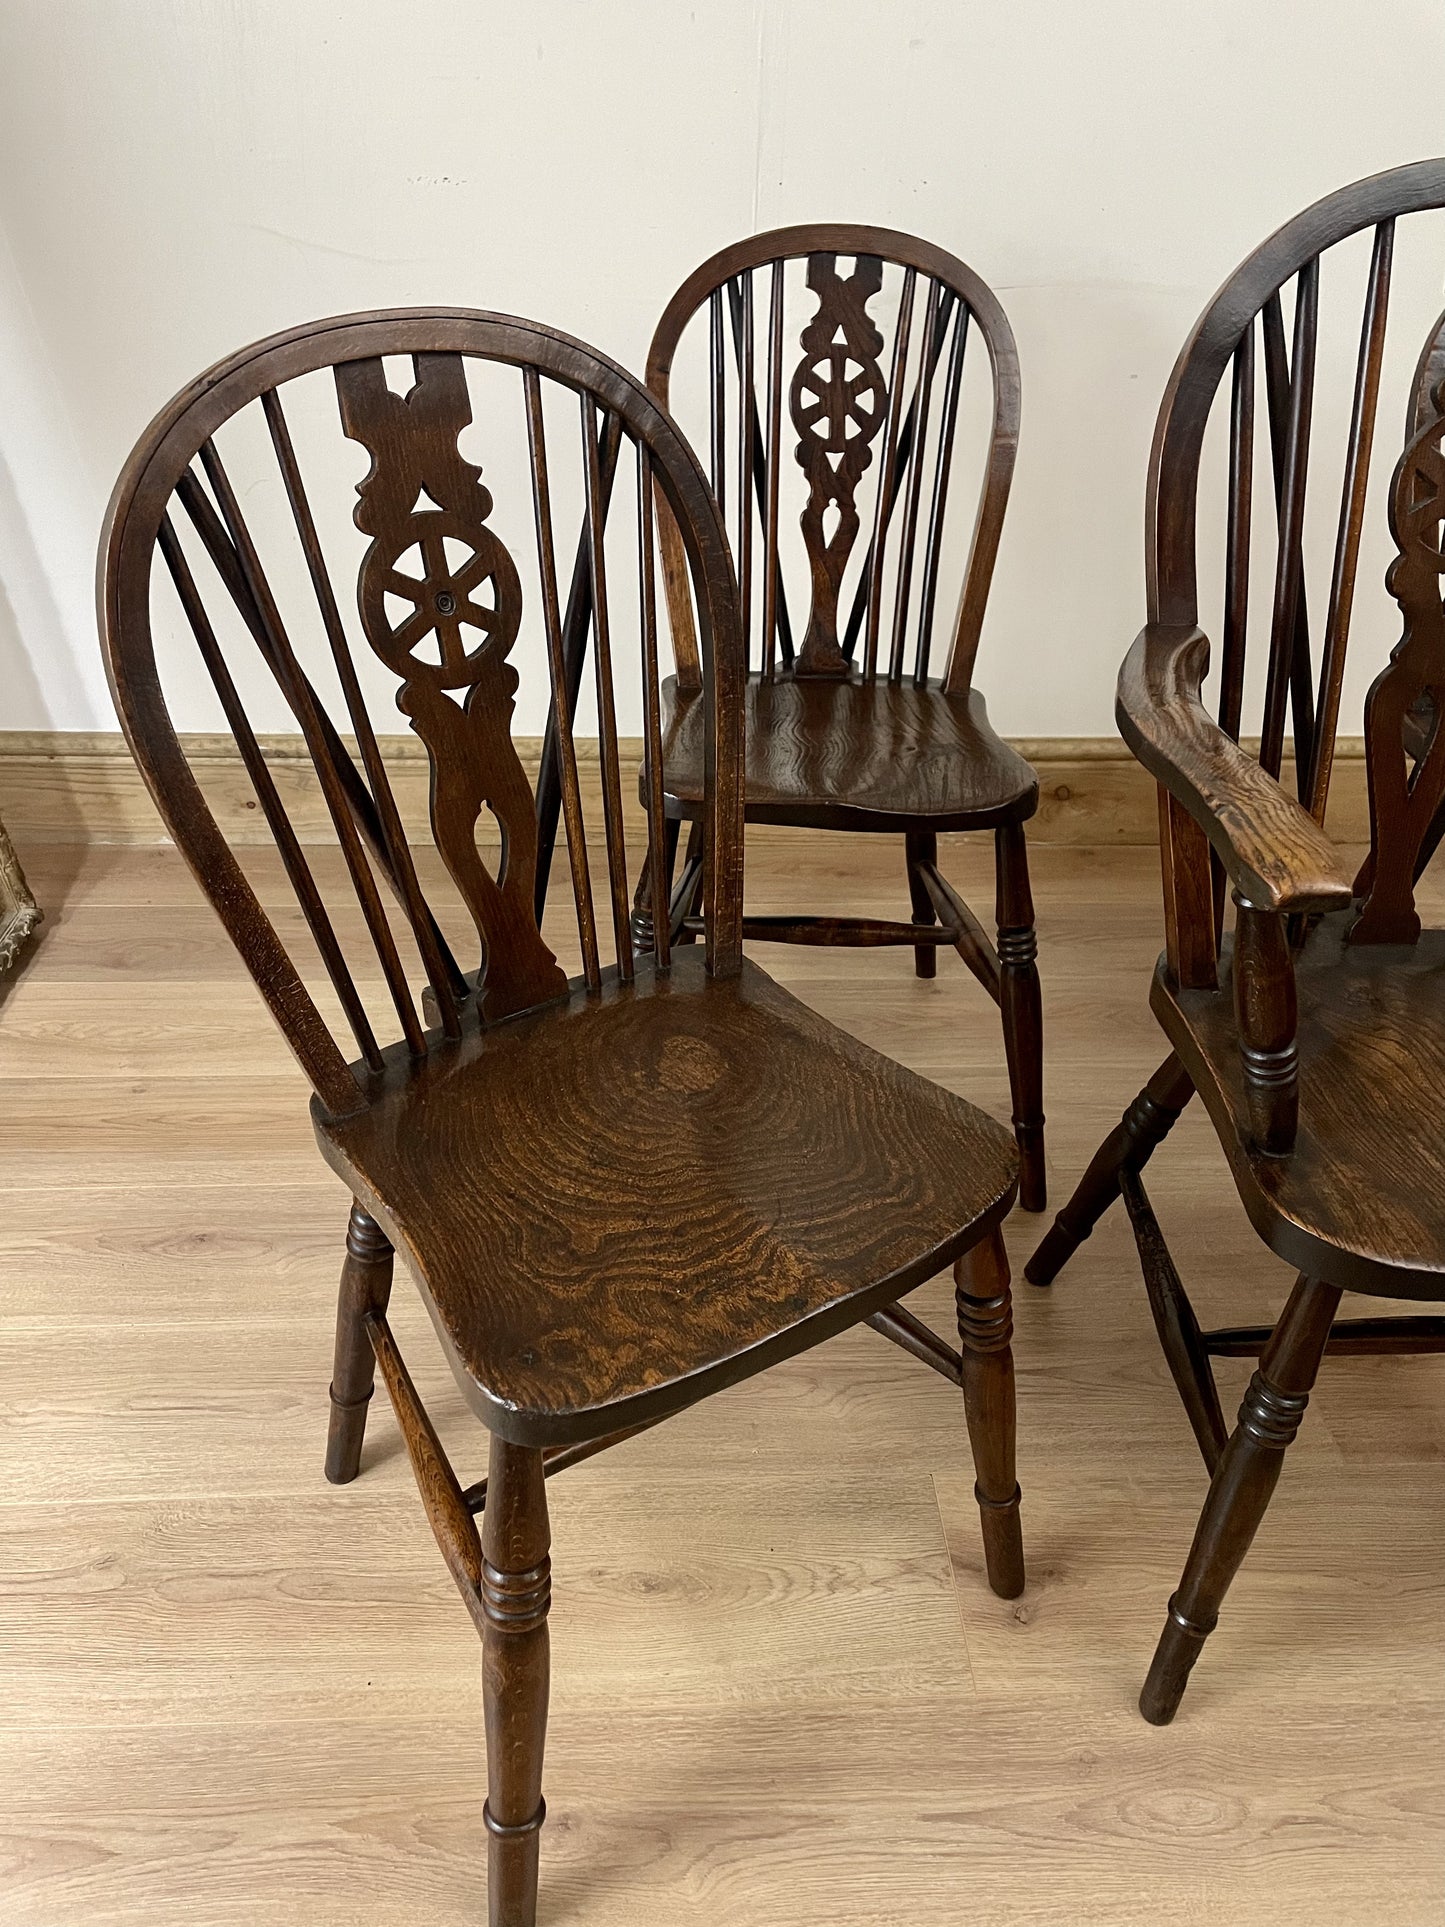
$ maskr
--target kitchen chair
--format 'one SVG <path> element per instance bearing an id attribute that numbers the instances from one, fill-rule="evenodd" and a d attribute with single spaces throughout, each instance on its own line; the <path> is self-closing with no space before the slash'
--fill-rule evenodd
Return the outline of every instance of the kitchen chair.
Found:
<path id="1" fill-rule="evenodd" d="M 1445 205 L 1445 160 L 1385 172 L 1330 196 L 1285 225 L 1230 277 L 1206 309 L 1175 364 L 1155 429 L 1146 518 L 1147 623 L 1119 673 L 1117 719 L 1129 746 L 1159 782 L 1166 944 L 1150 994 L 1171 1053 L 1104 1144 L 1026 1270 L 1033 1283 L 1048 1284 L 1115 1196 L 1124 1195 L 1161 1344 L 1213 1481 L 1139 1704 L 1150 1722 L 1168 1723 L 1271 1498 L 1323 1356 L 1445 1351 L 1445 1320 L 1437 1315 L 1335 1321 L 1346 1290 L 1421 1302 L 1445 1300 L 1445 1142 L 1439 1115 L 1445 1080 L 1445 931 L 1422 929 L 1413 891 L 1445 828 L 1445 616 L 1441 604 L 1445 471 L 1445 334 L 1437 323 L 1415 370 L 1404 449 L 1388 491 L 1395 556 L 1384 579 L 1403 616 L 1402 637 L 1368 689 L 1364 718 L 1372 832 L 1368 858 L 1355 876 L 1324 830 L 1366 506 L 1399 221 Z M 1195 1091 L 1201 1094 L 1253 1227 L 1302 1274 L 1274 1327 L 1201 1330 L 1144 1191 L 1140 1172 Z M 1321 265 L 1332 249 L 1373 230 L 1368 252 L 1329 259 L 1327 286 L 1365 285 L 1327 593 L 1314 604 L 1318 657 L 1311 651 L 1304 521 L 1321 311 Z M 1212 647 L 1200 626 L 1196 537 L 1205 426 L 1228 378 L 1228 445 L 1218 722 L 1203 705 Z M 1253 543 L 1268 523 L 1273 551 L 1272 593 L 1254 628 L 1267 644 L 1260 741 L 1241 739 Z M 1259 1356 L 1232 1434 L 1223 1417 L 1210 1359 Z M 1255 493 L 1256 413 L 1261 389 L 1272 477 Z M 1422 236 L 1437 286 L 1439 223 Z M 1283 768 L 1288 718 L 1295 760 L 1291 779 Z M 1223 934 L 1226 890 L 1234 902 L 1233 934 Z"/>
<path id="2" fill-rule="evenodd" d="M 1019 415 L 1019 369 L 1010 324 L 990 290 L 962 261 L 929 243 L 882 228 L 826 224 L 774 230 L 722 250 L 687 278 L 662 313 L 647 358 L 648 387 L 710 451 L 710 481 L 731 538 L 751 665 L 739 696 L 746 709 L 746 817 L 750 821 L 901 836 L 913 913 L 910 921 L 796 915 L 743 917 L 745 941 L 912 946 L 918 977 L 933 978 L 939 945 L 953 947 L 1001 1009 L 1025 1209 L 1046 1205 L 1040 987 L 1024 825 L 1037 806 L 1036 772 L 993 733 L 972 675 L 1014 464 Z M 693 827 L 669 913 L 678 938 L 689 941 L 702 877 L 699 820 L 705 807 L 703 686 L 678 537 L 664 511 L 660 528 L 677 674 L 663 685 L 663 781 L 669 882 L 683 820 Z M 991 829 L 997 852 L 997 948 L 937 865 L 939 833 Z M 988 371 L 972 436 L 982 474 L 970 540 L 956 522 L 975 505 L 951 482 L 970 332 L 980 341 Z M 651 940 L 651 880 L 640 881 L 636 934 Z M 937 606 L 951 581 L 961 582 L 955 614 Z M 689 385 L 676 364 L 696 349 L 696 379 Z"/>
<path id="3" fill-rule="evenodd" d="M 309 1078 L 317 1144 L 353 1193 L 339 1301 L 326 1475 L 339 1483 L 356 1477 L 375 1364 L 379 1364 L 439 1547 L 483 1640 L 490 1920 L 498 1927 L 535 1921 L 551 1587 L 545 1478 L 857 1322 L 913 1329 L 895 1300 L 954 1264 L 962 1352 L 948 1354 L 973 1441 L 989 1578 L 1006 1597 L 1022 1589 L 1008 1273 L 999 1227 L 1015 1196 L 1017 1155 L 1004 1127 L 831 1027 L 742 958 L 743 643 L 727 542 L 702 470 L 671 419 L 640 383 L 588 347 L 540 325 L 499 315 L 432 309 L 343 317 L 283 333 L 226 359 L 183 390 L 143 435 L 116 488 L 102 541 L 101 620 L 113 691 L 130 744 L 160 811 Z M 702 946 L 673 945 L 664 919 L 647 954 L 633 946 L 616 713 L 625 639 L 640 668 L 646 731 L 647 870 L 664 902 L 665 819 L 657 625 L 658 503 L 665 504 L 675 594 L 690 597 L 700 676 Z M 170 720 L 156 639 L 200 653 L 311 935 L 287 945 L 211 813 Z M 547 667 L 581 975 L 568 981 L 532 907 L 538 843 L 533 790 L 512 735 L 517 652 Z M 447 1460 L 385 1318 L 397 1249 L 412 1272 L 466 1401 L 491 1435 L 487 1479 L 464 1485 Z M 251 714 L 282 702 L 304 737 L 340 852 L 329 871 L 296 832 L 258 741 Z M 384 686 L 427 749 L 430 831 L 408 832 L 367 698 Z M 601 771 L 600 813 L 581 781 L 564 660 L 590 630 Z M 553 504 L 572 504 L 580 530 L 569 594 L 560 595 Z M 323 501 L 315 479 L 356 474 L 342 436 L 371 457 L 363 479 Z M 512 486 L 506 511 L 458 440 Z M 356 570 L 355 609 L 344 612 L 337 568 Z"/>

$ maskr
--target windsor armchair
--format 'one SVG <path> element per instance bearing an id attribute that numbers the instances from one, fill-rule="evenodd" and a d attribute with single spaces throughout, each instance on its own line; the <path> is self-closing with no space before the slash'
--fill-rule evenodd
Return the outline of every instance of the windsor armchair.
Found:
<path id="1" fill-rule="evenodd" d="M 912 946 L 917 976 L 933 978 L 939 945 L 953 947 L 1001 1010 L 1025 1209 L 1045 1207 L 1041 1005 L 1024 824 L 1038 805 L 1034 770 L 994 734 L 972 673 L 1013 471 L 1019 419 L 1018 361 L 1008 321 L 992 292 L 961 260 L 919 239 L 870 226 L 811 225 L 761 234 L 717 253 L 683 282 L 656 327 L 647 362 L 648 387 L 685 422 L 687 400 L 707 419 L 711 485 L 731 535 L 751 664 L 746 683 L 746 817 L 751 821 L 902 836 L 912 920 L 745 915 L 744 939 L 789 943 Z M 663 762 L 670 877 L 683 820 L 696 823 L 704 804 L 701 676 L 675 536 L 664 516 L 661 532 L 677 675 L 664 685 Z M 983 481 L 967 552 L 948 510 L 964 493 L 951 485 L 970 328 L 982 339 L 991 378 L 979 399 Z M 937 865 L 939 832 L 990 829 L 995 833 L 997 948 Z M 701 884 L 700 841 L 694 829 L 669 907 L 674 927 L 685 942 Z M 937 609 L 944 574 L 962 580 L 952 625 Z M 689 389 L 677 358 L 706 348 L 706 373 Z M 650 880 L 641 881 L 638 935 L 651 929 Z M 783 510 L 787 501 L 801 504 L 792 541 Z"/>
<path id="2" fill-rule="evenodd" d="M 1399 222 L 1445 204 L 1445 160 L 1384 173 L 1332 195 L 1287 224 L 1240 266 L 1206 309 L 1175 365 L 1155 429 L 1147 512 L 1148 623 L 1120 670 L 1117 715 L 1122 734 L 1159 783 L 1166 939 L 1150 998 L 1172 1050 L 1101 1149 L 1027 1268 L 1031 1281 L 1046 1285 L 1120 1192 L 1132 1219 L 1154 1323 L 1211 1478 L 1209 1496 L 1140 1701 L 1146 1719 L 1167 1723 L 1267 1507 L 1324 1355 L 1445 1350 L 1445 1320 L 1434 1314 L 1335 1321 L 1345 1290 L 1409 1300 L 1445 1300 L 1445 1144 L 1438 1107 L 1445 1084 L 1445 931 L 1422 930 L 1414 890 L 1445 829 L 1445 745 L 1437 726 L 1445 679 L 1441 525 L 1445 515 L 1445 330 L 1436 323 L 1411 382 L 1405 447 L 1389 486 L 1389 526 L 1397 554 L 1384 579 L 1403 616 L 1403 635 L 1369 688 L 1364 713 L 1372 844 L 1356 875 L 1324 830 L 1367 501 Z M 1254 1228 L 1302 1274 L 1274 1327 L 1201 1330 L 1145 1193 L 1140 1173 L 1196 1089 L 1201 1094 Z M 1311 652 L 1304 515 L 1314 416 L 1322 256 L 1373 229 L 1318 662 Z M 1218 723 L 1203 706 L 1210 646 L 1200 626 L 1195 522 L 1205 424 L 1228 372 L 1228 470 Z M 1259 747 L 1241 738 L 1255 521 L 1272 526 L 1274 561 Z M 1232 1434 L 1223 1419 L 1211 1358 L 1259 1356 Z M 1256 393 L 1262 385 L 1271 447 L 1273 516 L 1252 514 Z M 1283 779 L 1287 718 L 1293 726 L 1294 794 Z M 1355 267 L 1336 255 L 1329 272 L 1343 284 Z M 1438 289 L 1439 225 L 1426 269 Z M 1223 932 L 1226 889 L 1235 904 L 1232 935 Z M 1294 283 L 1290 328 L 1282 297 Z"/>
<path id="3" fill-rule="evenodd" d="M 551 1590 L 544 1478 L 864 1318 L 912 1337 L 899 1296 L 954 1263 L 962 1351 L 928 1340 L 965 1397 L 991 1583 L 1010 1597 L 1024 1584 L 1013 1452 L 1009 1279 L 998 1225 L 1013 1201 L 1018 1159 L 1004 1127 L 833 1029 L 741 957 L 743 649 L 727 543 L 696 457 L 642 384 L 580 343 L 532 323 L 495 315 L 424 309 L 341 318 L 282 334 L 222 362 L 180 394 L 145 433 L 116 487 L 102 544 L 101 623 L 114 694 L 132 749 L 163 816 L 311 1081 L 318 1146 L 353 1193 L 339 1299 L 326 1473 L 336 1483 L 356 1477 L 375 1366 L 383 1376 L 437 1543 L 483 1640 L 490 1918 L 496 1927 L 529 1927 L 535 1917 Z M 624 628 L 634 630 L 647 733 L 647 865 L 660 885 L 664 838 L 656 592 L 656 503 L 665 503 L 698 636 L 704 752 L 702 946 L 673 946 L 665 921 L 646 955 L 632 941 L 616 710 Z M 200 654 L 279 850 L 313 950 L 284 942 L 208 807 L 169 718 L 157 644 Z M 510 731 L 528 648 L 549 688 L 581 973 L 569 981 L 532 905 L 538 842 L 534 794 Z M 465 1399 L 491 1434 L 488 1478 L 465 1486 L 446 1458 L 386 1322 L 395 1250 L 410 1266 Z M 268 700 L 302 731 L 340 848 L 329 873 L 295 832 L 251 720 Z M 406 825 L 371 714 L 376 694 L 391 694 L 430 756 L 429 828 Z M 565 663 L 579 625 L 591 630 L 601 773 L 600 810 L 581 782 Z M 345 460 L 347 439 L 370 456 L 349 527 L 313 485 Z M 560 596 L 554 506 L 580 527 L 569 596 Z M 343 540 L 357 581 L 356 624 L 332 584 Z M 492 483 L 512 479 L 509 509 L 458 444 L 476 426 Z"/>

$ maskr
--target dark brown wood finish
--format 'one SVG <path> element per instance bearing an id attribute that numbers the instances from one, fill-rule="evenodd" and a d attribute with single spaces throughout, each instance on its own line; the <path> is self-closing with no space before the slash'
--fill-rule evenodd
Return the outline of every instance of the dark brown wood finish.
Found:
<path id="1" fill-rule="evenodd" d="M 752 667 L 746 681 L 746 816 L 753 821 L 901 835 L 913 920 L 884 927 L 835 918 L 746 919 L 745 936 L 754 941 L 913 944 L 918 975 L 933 975 L 937 944 L 954 946 L 1000 1001 L 1022 1165 L 1021 1201 L 1028 1210 L 1045 1206 L 1042 1022 L 1023 825 L 1037 806 L 1036 773 L 992 732 L 972 671 L 1014 463 L 1019 417 L 1018 366 L 1010 327 L 992 292 L 958 259 L 911 236 L 869 227 L 818 225 L 765 233 L 721 251 L 687 278 L 660 319 L 648 358 L 648 385 L 668 405 L 679 351 L 694 320 L 705 343 L 712 466 L 742 579 Z M 942 672 L 931 674 L 960 391 L 970 330 L 980 338 L 992 381 L 992 426 L 973 537 Z M 678 674 L 664 685 L 664 784 L 669 814 L 694 817 L 706 796 L 698 681 L 691 671 L 692 613 L 680 570 L 666 575 Z M 937 869 L 939 831 L 997 829 L 1000 918 L 997 952 Z M 793 502 L 807 574 L 795 565 L 790 600 L 780 530 L 788 525 L 780 497 Z M 642 879 L 633 916 L 639 940 L 653 927 L 651 878 Z M 672 896 L 674 926 L 694 910 L 687 893 Z M 762 550 L 762 593 L 750 592 L 751 557 Z M 663 517 L 664 551 L 677 540 Z"/>
<path id="2" fill-rule="evenodd" d="M 1322 1357 L 1440 1350 L 1440 1317 L 1333 1321 L 1345 1289 L 1410 1300 L 1445 1301 L 1445 1150 L 1438 1117 L 1445 1076 L 1445 932 L 1421 930 L 1413 888 L 1445 829 L 1445 757 L 1437 724 L 1445 671 L 1441 538 L 1445 516 L 1445 316 L 1435 326 L 1418 360 L 1387 509 L 1397 554 L 1385 580 L 1403 615 L 1403 637 L 1372 686 L 1364 710 L 1373 842 L 1355 881 L 1324 830 L 1384 362 L 1390 288 L 1406 215 L 1445 206 L 1445 160 L 1380 174 L 1328 198 L 1284 226 L 1223 285 L 1184 347 L 1163 400 L 1151 460 L 1147 520 L 1148 622 L 1120 672 L 1117 715 L 1123 736 L 1161 785 L 1167 945 L 1150 996 L 1172 1054 L 1102 1148 L 1027 1268 L 1034 1283 L 1047 1284 L 1122 1188 L 1162 1344 L 1213 1484 L 1140 1704 L 1147 1719 L 1167 1723 L 1267 1505 Z M 1276 1328 L 1201 1330 L 1138 1175 L 1195 1088 L 1204 1101 L 1255 1229 L 1303 1275 Z M 1364 284 L 1340 499 L 1318 665 L 1311 652 L 1304 522 L 1317 374 L 1323 254 L 1361 231 L 1374 234 Z M 1199 609 L 1194 526 L 1205 425 L 1232 370 L 1219 722 L 1209 717 L 1201 695 L 1210 652 Z M 1274 594 L 1254 626 L 1268 638 L 1261 736 L 1253 752 L 1241 737 L 1251 555 L 1263 517 L 1252 513 L 1257 369 L 1262 369 L 1275 507 Z M 1262 1354 L 1235 1430 L 1226 1436 L 1211 1359 Z M 1278 782 L 1288 719 L 1292 718 L 1299 800 Z M 1225 889 L 1236 905 L 1232 932 L 1224 928 Z"/>
<path id="3" fill-rule="evenodd" d="M 744 641 L 725 533 L 703 471 L 670 419 L 642 385 L 577 341 L 513 317 L 423 310 L 349 317 L 279 335 L 222 363 L 182 393 L 143 436 L 113 496 L 101 557 L 100 616 L 116 704 L 151 793 L 313 1084 L 316 1138 L 354 1196 L 339 1298 L 326 1476 L 341 1483 L 358 1475 L 374 1370 L 381 1371 L 438 1546 L 484 1643 L 489 1911 L 493 1927 L 532 1927 L 536 1917 L 551 1587 L 545 1477 L 864 1319 L 960 1386 L 978 1473 L 990 1582 L 1009 1597 L 1023 1584 L 1014 1475 L 1008 1284 L 997 1228 L 1016 1196 L 1018 1152 L 1003 1126 L 827 1025 L 742 957 Z M 649 845 L 642 872 L 665 902 L 679 822 L 665 807 L 656 585 L 657 568 L 689 597 L 701 803 L 693 814 L 680 909 L 633 952 L 614 694 L 624 652 L 642 671 Z M 316 954 L 293 953 L 254 895 L 204 800 L 169 720 L 156 654 L 166 574 L 250 770 Z M 510 732 L 530 621 L 552 700 L 548 759 L 565 828 L 582 975 L 568 983 L 541 928 L 538 882 L 551 848 Z M 465 1487 L 449 1463 L 386 1322 L 396 1252 L 411 1271 L 467 1399 L 492 1434 L 487 1478 Z M 354 503 L 356 619 L 345 618 L 308 494 L 291 386 L 310 376 L 331 384 L 333 445 L 350 436 L 372 456 Z M 324 896 L 262 756 L 246 697 L 270 679 L 301 728 L 342 849 L 354 902 Z M 430 824 L 407 826 L 388 784 L 364 690 L 380 668 L 432 761 Z M 602 736 L 602 820 L 586 823 L 572 729 L 589 648 Z M 896 1301 L 957 1262 L 963 1351 L 954 1353 Z M 499 503 L 458 437 L 474 428 L 483 462 L 511 424 L 532 500 Z M 558 583 L 553 484 L 568 458 L 583 508 L 566 606 Z M 234 417 L 262 417 L 276 471 L 233 486 Z M 461 910 L 423 891 L 414 846 L 429 830 Z M 304 577 L 266 556 L 267 502 L 298 542 Z M 635 634 L 623 635 L 608 575 L 636 566 Z M 339 688 L 355 751 L 328 710 L 325 688 Z M 612 957 L 607 957 L 594 888 L 611 909 Z M 502 832 L 500 861 L 481 836 L 490 821 Z M 1025 913 L 1015 878 L 1009 927 Z M 630 514 L 633 542 L 608 539 Z"/>

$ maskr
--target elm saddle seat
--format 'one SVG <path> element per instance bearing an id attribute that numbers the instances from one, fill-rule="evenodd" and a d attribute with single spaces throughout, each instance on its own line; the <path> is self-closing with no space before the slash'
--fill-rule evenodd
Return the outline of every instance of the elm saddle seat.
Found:
<path id="1" fill-rule="evenodd" d="M 745 960 L 739 977 L 714 979 L 698 946 L 674 951 L 670 976 L 640 958 L 634 983 L 605 982 L 600 999 L 578 985 L 565 1002 L 478 1032 L 416 1064 L 398 1047 L 386 1090 L 363 1111 L 337 1120 L 312 1103 L 321 1150 L 409 1258 L 465 1395 L 492 1431 L 520 1444 L 566 1445 L 651 1421 L 859 1320 L 861 1310 L 882 1309 L 950 1264 L 1011 1206 L 1017 1165 L 1010 1132 L 963 1101 L 836 1030 Z"/>
<path id="2" fill-rule="evenodd" d="M 745 701 L 747 815 L 750 821 L 900 833 L 909 819 L 927 817 L 936 831 L 988 828 L 1029 818 L 1038 803 L 1034 768 L 992 732 L 980 691 L 951 692 L 935 681 L 924 686 L 867 679 L 770 678 L 754 671 L 748 678 Z M 675 676 L 663 683 L 663 781 L 669 807 L 685 818 L 700 811 L 704 795 L 703 735 L 704 707 L 700 692 L 679 692 Z"/>

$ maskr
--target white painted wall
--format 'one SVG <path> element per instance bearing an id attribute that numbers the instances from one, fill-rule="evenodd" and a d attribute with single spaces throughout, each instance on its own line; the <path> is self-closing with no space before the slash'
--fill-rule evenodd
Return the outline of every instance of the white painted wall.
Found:
<path id="1" fill-rule="evenodd" d="M 110 483 L 136 435 L 168 395 L 213 358 L 275 328 L 329 312 L 437 299 L 544 318 L 639 366 L 659 305 L 697 259 L 753 228 L 809 218 L 859 219 L 910 228 L 962 254 L 993 284 L 1010 312 L 1022 352 L 1025 405 L 1020 467 L 979 668 L 997 723 L 1017 735 L 1110 733 L 1114 669 L 1140 618 L 1142 490 L 1152 420 L 1171 361 L 1203 301 L 1243 254 L 1297 207 L 1352 178 L 1445 147 L 1445 13 L 1436 0 L 1274 0 L 894 0 L 527 0 L 7 0 L 0 12 L 0 728 L 112 726 L 90 607 L 93 546 Z M 1405 275 L 1402 367 L 1438 303 L 1445 245 Z M 210 723 L 198 693 L 179 725 Z M 1387 390 L 1391 431 L 1404 397 Z"/>

